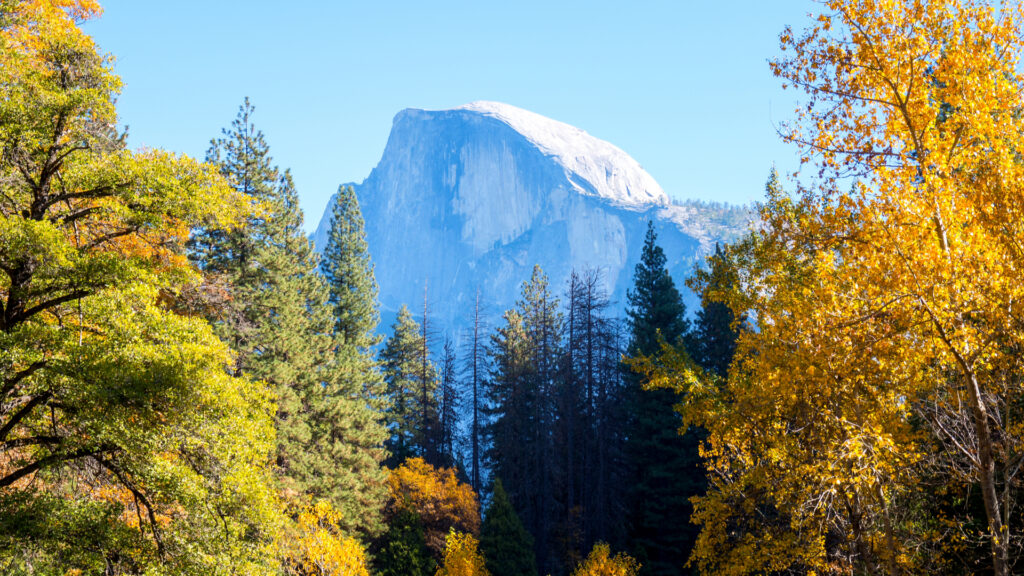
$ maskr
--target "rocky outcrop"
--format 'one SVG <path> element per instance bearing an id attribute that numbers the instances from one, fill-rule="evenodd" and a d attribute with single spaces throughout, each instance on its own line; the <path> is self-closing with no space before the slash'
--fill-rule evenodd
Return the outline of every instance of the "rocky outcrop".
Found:
<path id="1" fill-rule="evenodd" d="M 482 101 L 451 110 L 431 111 L 407 109 L 397 115 L 381 162 L 356 189 L 366 223 L 367 239 L 375 267 L 384 319 L 388 321 L 404 302 L 415 311 L 421 309 L 425 285 L 436 325 L 450 333 L 467 323 L 477 286 L 494 316 L 513 305 L 523 282 L 537 263 L 548 273 L 555 291 L 560 294 L 572 268 L 600 268 L 616 305 L 623 307 L 648 221 L 653 219 L 674 276 L 680 282 L 723 234 L 709 234 L 695 224 L 700 220 L 693 207 L 674 206 L 652 177 L 622 150 L 571 126 L 507 105 Z M 326 241 L 328 221 L 324 217 L 313 239 L 321 249 Z"/>

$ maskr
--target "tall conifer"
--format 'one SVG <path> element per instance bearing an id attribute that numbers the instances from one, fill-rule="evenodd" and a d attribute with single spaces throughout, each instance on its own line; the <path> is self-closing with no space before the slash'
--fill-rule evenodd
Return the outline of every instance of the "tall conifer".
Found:
<path id="1" fill-rule="evenodd" d="M 504 313 L 505 323 L 492 338 L 492 371 L 488 392 L 491 418 L 488 433 L 491 443 L 488 455 L 494 473 L 505 481 L 510 500 L 520 513 L 524 524 L 535 537 L 538 565 L 543 572 L 557 571 L 559 560 L 554 540 L 555 526 L 561 523 L 553 488 L 556 462 L 553 442 L 555 412 L 554 408 L 562 346 L 562 316 L 557 298 L 550 293 L 547 276 L 537 265 L 530 280 L 523 284 L 521 298 L 514 309 Z"/>
<path id="2" fill-rule="evenodd" d="M 702 294 L 702 307 L 697 313 L 695 330 L 696 352 L 694 360 L 703 368 L 714 373 L 720 377 L 726 376 L 736 350 L 736 343 L 744 324 L 743 318 L 737 322 L 732 310 L 728 305 L 713 299 L 712 291 L 727 287 L 731 282 L 726 269 L 725 254 L 721 247 L 716 244 L 715 252 L 710 259 L 711 268 L 708 272 L 709 283 Z"/>
<path id="3" fill-rule="evenodd" d="M 643 566 L 643 574 L 669 576 L 682 574 L 698 530 L 688 521 L 693 510 L 688 498 L 703 492 L 703 476 L 694 434 L 680 436 L 678 430 L 682 423 L 674 408 L 679 399 L 674 392 L 665 389 L 644 390 L 642 377 L 626 369 L 626 378 L 628 383 L 627 414 L 628 421 L 627 448 L 630 475 L 628 543 Z M 667 259 L 657 241 L 653 223 L 649 223 L 642 254 L 634 274 L 634 287 L 628 293 L 628 319 L 630 331 L 629 356 L 656 354 L 661 340 L 692 350 L 692 340 L 681 297 L 666 267 Z"/>
<path id="4" fill-rule="evenodd" d="M 439 461 L 439 466 L 454 467 L 459 461 L 457 454 L 458 418 L 459 410 L 462 404 L 458 389 L 456 375 L 457 371 L 455 346 L 451 339 L 447 338 L 443 346 L 440 370 L 440 384 L 438 392 L 438 437 L 437 441 Z"/>
<path id="5" fill-rule="evenodd" d="M 481 296 L 479 287 L 477 287 L 472 320 L 463 355 L 464 361 L 464 373 L 467 381 L 470 406 L 469 439 L 471 475 L 470 482 L 474 492 L 481 493 L 481 460 L 483 456 L 482 438 L 483 430 L 482 416 L 484 395 L 484 380 L 488 370 L 488 352 L 486 342 L 486 327 L 481 306 Z"/>
<path id="6" fill-rule="evenodd" d="M 568 556 L 577 563 L 596 541 L 621 543 L 624 526 L 622 519 L 625 479 L 621 464 L 623 428 L 621 414 L 623 387 L 621 368 L 620 322 L 608 317 L 610 305 L 601 271 L 593 269 L 571 273 L 567 295 L 566 342 L 562 374 L 562 390 L 556 419 L 562 423 L 559 448 L 564 467 L 566 534 L 575 538 L 566 538 Z"/>
<path id="7" fill-rule="evenodd" d="M 342 343 L 365 350 L 380 342 L 374 333 L 379 322 L 377 304 L 378 288 L 365 237 L 364 221 L 354 189 L 350 186 L 341 186 L 331 206 L 330 230 L 327 245 L 323 247 L 323 259 L 321 268 L 330 290 L 330 303 L 334 310 L 336 332 Z"/>
<path id="8" fill-rule="evenodd" d="M 429 443 L 428 432 L 423 426 L 423 412 L 428 411 L 428 428 L 437 414 L 434 392 L 437 386 L 436 370 L 428 358 L 426 366 L 426 379 L 423 378 L 424 370 L 422 353 L 423 347 L 423 332 L 406 306 L 402 306 L 392 328 L 392 334 L 387 340 L 381 354 L 381 360 L 384 368 L 385 390 L 389 402 L 386 413 L 386 419 L 389 429 L 388 447 L 390 452 L 388 466 L 396 466 L 412 456 L 425 457 Z M 427 406 L 422 405 L 426 396 Z M 422 394 L 425 386 L 428 394 Z"/>
<path id="9" fill-rule="evenodd" d="M 357 199 L 351 187 L 341 187 L 334 201 L 327 244 L 324 248 L 321 269 L 329 290 L 329 305 L 333 311 L 334 345 L 333 370 L 325 391 L 329 400 L 318 414 L 318 438 L 321 448 L 338 469 L 331 475 L 316 482 L 317 494 L 335 499 L 344 520 L 370 536 L 381 531 L 380 510 L 386 496 L 385 471 L 380 467 L 385 457 L 384 444 L 388 435 L 382 414 L 386 404 L 383 378 L 371 348 L 381 341 L 375 333 L 379 320 L 376 281 L 365 238 L 364 223 Z"/>
<path id="10" fill-rule="evenodd" d="M 435 466 L 447 465 L 442 463 L 440 444 L 441 433 L 440 426 L 440 398 L 434 396 L 439 384 L 438 375 L 431 357 L 431 349 L 434 339 L 434 334 L 428 297 L 428 284 L 425 279 L 423 294 L 423 305 L 420 326 L 420 335 L 418 352 L 419 370 L 417 375 L 419 395 L 419 422 L 418 435 L 420 446 L 420 455 L 429 463 Z"/>
<path id="11" fill-rule="evenodd" d="M 312 414 L 323 401 L 322 382 L 328 379 L 332 345 L 330 312 L 326 306 L 327 290 L 318 274 L 316 255 L 302 230 L 303 219 L 291 177 L 275 168 L 264 136 L 252 123 L 253 108 L 247 98 L 230 128 L 212 142 L 207 156 L 236 189 L 259 205 L 259 210 L 244 225 L 230 231 L 197 230 L 190 243 L 192 259 L 215 280 L 206 292 L 217 300 L 211 303 L 209 317 L 217 334 L 235 350 L 235 372 L 272 383 L 278 397 L 277 430 L 277 466 L 284 489 L 308 491 L 310 482 L 319 476 L 333 477 L 333 463 L 323 461 L 317 450 Z"/>
<path id="12" fill-rule="evenodd" d="M 480 549 L 485 558 L 487 570 L 494 576 L 537 576 L 537 571 L 533 548 L 534 544 L 533 539 L 520 520 L 511 503 L 500 479 L 495 479 L 493 487 L 490 505 L 487 510 L 481 527 L 480 538 Z"/>

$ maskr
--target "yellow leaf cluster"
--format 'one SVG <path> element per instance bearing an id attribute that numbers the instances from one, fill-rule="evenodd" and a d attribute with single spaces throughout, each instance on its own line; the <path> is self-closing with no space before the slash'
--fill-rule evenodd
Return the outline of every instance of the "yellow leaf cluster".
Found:
<path id="1" fill-rule="evenodd" d="M 339 527 L 339 515 L 327 500 L 321 500 L 306 507 L 299 512 L 295 528 L 296 533 L 291 541 L 286 543 L 287 566 L 290 573 L 299 576 L 369 576 L 366 553 L 361 544 L 352 537 L 343 536 Z"/>
<path id="2" fill-rule="evenodd" d="M 596 543 L 588 556 L 573 572 L 573 576 L 637 576 L 641 566 L 631 557 L 623 553 L 619 553 L 612 557 L 609 546 L 603 543 Z"/>
<path id="3" fill-rule="evenodd" d="M 460 533 L 453 530 L 447 535 L 445 545 L 443 563 L 436 573 L 436 576 L 491 576 L 486 568 L 484 559 L 478 550 L 478 540 L 471 534 Z"/>
<path id="4" fill-rule="evenodd" d="M 388 482 L 392 496 L 389 506 L 392 512 L 402 509 L 415 513 L 423 523 L 426 533 L 427 547 L 439 555 L 443 551 L 448 533 L 452 530 L 478 535 L 480 527 L 480 514 L 478 497 L 470 486 L 459 481 L 453 468 L 434 468 L 421 458 L 411 458 L 390 472 Z"/>
<path id="5" fill-rule="evenodd" d="M 802 33 L 787 29 L 780 37 L 785 56 L 771 63 L 776 75 L 808 96 L 783 132 L 815 170 L 791 197 L 775 186 L 762 208 L 763 228 L 727 252 L 736 286 L 732 293 L 715 295 L 755 321 L 758 328 L 743 335 L 727 381 L 716 381 L 671 350 L 645 367 L 656 385 L 676 387 L 687 394 L 684 416 L 710 433 L 702 451 L 711 472 L 712 489 L 696 503 L 695 519 L 703 528 L 693 560 L 707 573 L 743 574 L 794 569 L 821 573 L 933 571 L 941 556 L 942 519 L 925 512 L 930 498 L 921 479 L 928 477 L 954 493 L 975 486 L 984 500 L 984 516 L 963 521 L 960 531 L 981 524 L 995 574 L 1008 574 L 1010 544 L 1021 537 L 1006 525 L 1020 481 L 1013 470 L 1024 445 L 1015 417 L 1024 382 L 1024 162 L 1019 158 L 1024 136 L 1021 5 L 969 0 L 828 0 L 817 19 Z"/>

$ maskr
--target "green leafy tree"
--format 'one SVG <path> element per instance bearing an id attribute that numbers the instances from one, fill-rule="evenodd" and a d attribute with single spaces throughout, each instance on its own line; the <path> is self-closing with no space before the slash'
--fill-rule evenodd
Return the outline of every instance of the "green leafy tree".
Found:
<path id="1" fill-rule="evenodd" d="M 693 510 L 688 498 L 703 493 L 704 473 L 700 463 L 697 438 L 694 433 L 678 434 L 683 421 L 673 408 L 680 399 L 674 391 L 663 389 L 645 389 L 643 377 L 627 369 L 627 440 L 626 453 L 631 477 L 627 537 L 630 549 L 636 553 L 646 575 L 667 576 L 682 574 L 698 531 L 688 522 Z M 690 327 L 680 295 L 666 267 L 667 260 L 657 240 L 653 224 L 649 223 L 642 254 L 634 273 L 634 287 L 628 293 L 628 318 L 630 331 L 629 356 L 636 357 L 657 353 L 662 340 L 683 349 L 692 350 Z"/>
<path id="2" fill-rule="evenodd" d="M 511 503 L 500 479 L 495 479 L 492 490 L 491 501 L 484 518 L 480 534 L 480 550 L 484 556 L 488 571 L 494 576 L 536 576 L 537 572 L 533 548 L 534 544 L 533 539 L 520 520 Z"/>
<path id="3" fill-rule="evenodd" d="M 0 180 L 0 534 L 0 557 L 6 574 L 125 573 L 267 573 L 276 569 L 272 545 L 281 519 L 269 471 L 274 438 L 271 394 L 262 384 L 228 373 L 230 354 L 204 319 L 181 313 L 183 297 L 199 285 L 200 273 L 187 261 L 185 243 L 191 228 L 228 229 L 246 216 L 249 200 L 228 187 L 214 167 L 158 150 L 128 151 L 116 128 L 115 96 L 121 85 L 111 65 L 77 25 L 100 11 L 92 1 L 51 1 L 4 3 L 0 35 Z"/>

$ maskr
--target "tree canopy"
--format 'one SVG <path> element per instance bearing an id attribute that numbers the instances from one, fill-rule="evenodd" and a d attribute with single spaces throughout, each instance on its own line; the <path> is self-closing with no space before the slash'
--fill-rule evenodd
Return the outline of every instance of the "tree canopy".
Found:
<path id="1" fill-rule="evenodd" d="M 252 209 L 247 199 L 234 192 L 210 165 L 158 150 L 127 151 L 113 104 L 121 82 L 78 24 L 100 12 L 93 1 L 39 1 L 5 4 L 0 39 L 0 88 L 2 92 L 0 228 L 0 505 L 0 546 L 14 572 L 59 568 L 92 571 L 104 566 L 139 567 L 171 573 L 204 572 L 230 565 L 235 572 L 263 572 L 271 558 L 271 539 L 278 522 L 274 491 L 269 488 L 268 465 L 274 437 L 271 396 L 262 385 L 228 374 L 231 355 L 203 319 L 179 313 L 181 297 L 197 286 L 200 276 L 185 257 L 185 242 L 192 226 L 231 227 Z"/>
<path id="2" fill-rule="evenodd" d="M 1020 486 L 1021 437 L 1011 415 L 1020 410 L 1022 302 L 1020 237 L 1024 237 L 1024 167 L 1019 158 L 1021 127 L 1021 6 L 974 1 L 884 2 L 824 2 L 818 19 L 801 33 L 788 29 L 780 36 L 784 55 L 771 63 L 776 75 L 808 96 L 782 134 L 800 147 L 816 176 L 789 196 L 774 184 L 761 211 L 764 228 L 727 253 L 738 287 L 722 297 L 737 314 L 749 312 L 759 329 L 742 333 L 726 385 L 698 377 L 683 358 L 667 353 L 675 369 L 660 373 L 661 382 L 687 391 L 687 419 L 708 428 L 707 455 L 715 485 L 698 506 L 697 518 L 703 528 L 694 559 L 703 570 L 726 574 L 789 570 L 887 573 L 948 571 L 963 560 L 958 556 L 976 540 L 989 549 L 983 569 L 1008 575 L 1021 537 L 1015 502 Z M 966 504 L 971 493 L 982 496 L 977 510 Z"/>

